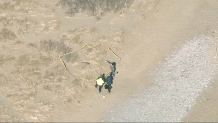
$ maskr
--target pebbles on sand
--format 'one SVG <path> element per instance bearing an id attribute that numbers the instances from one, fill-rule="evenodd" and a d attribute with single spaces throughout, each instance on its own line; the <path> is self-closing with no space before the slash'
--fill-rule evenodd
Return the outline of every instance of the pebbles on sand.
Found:
<path id="1" fill-rule="evenodd" d="M 104 121 L 136 121 L 159 122 L 178 122 L 187 114 L 189 109 L 195 104 L 195 101 L 201 91 L 208 86 L 208 84 L 212 81 L 214 76 L 216 73 L 216 64 L 210 61 L 212 60 L 207 56 L 207 51 L 210 47 L 213 42 L 212 38 L 204 35 L 195 38 L 192 40 L 188 41 L 183 45 L 179 51 L 174 53 L 165 60 L 154 72 L 155 76 L 154 81 L 156 85 L 147 90 L 145 90 L 139 95 L 134 98 L 120 104 L 109 112 L 107 114 Z"/>

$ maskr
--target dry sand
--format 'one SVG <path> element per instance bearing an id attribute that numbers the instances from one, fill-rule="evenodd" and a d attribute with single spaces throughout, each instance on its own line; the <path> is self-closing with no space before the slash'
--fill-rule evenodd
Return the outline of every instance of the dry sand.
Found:
<path id="1" fill-rule="evenodd" d="M 90 4 L 76 1 L 76 9 L 71 9 L 73 4 L 67 1 L 50 0 L 17 0 L 13 1 L 1 0 L 0 5 L 0 63 L 1 67 L 0 76 L 0 121 L 103 121 L 213 121 L 217 121 L 217 101 L 216 93 L 217 81 L 201 81 L 195 77 L 200 76 L 203 80 L 209 76 L 210 80 L 215 80 L 213 69 L 207 69 L 210 64 L 213 66 L 216 64 L 217 50 L 216 40 L 217 36 L 216 32 L 218 24 L 218 1 L 194 0 L 157 0 L 117 1 L 113 2 L 109 1 L 106 8 L 104 2 L 97 1 Z M 156 102 L 164 98 L 155 91 L 149 91 L 154 87 L 162 80 L 167 81 L 162 86 L 168 85 L 170 87 L 165 87 L 166 90 L 171 88 L 170 81 L 166 80 L 172 78 L 171 74 L 162 68 L 166 75 L 165 77 L 158 71 L 162 64 L 169 62 L 173 53 L 175 57 L 181 51 L 182 45 L 191 41 L 195 42 L 195 38 L 204 35 L 207 37 L 200 40 L 206 43 L 206 45 L 200 45 L 199 49 L 192 50 L 194 55 L 200 53 L 200 60 L 193 60 L 200 65 L 203 61 L 208 76 L 203 76 L 201 72 L 197 73 L 194 77 L 188 78 L 186 85 L 193 84 L 199 89 L 196 91 L 192 91 L 193 87 L 189 88 L 188 92 L 194 92 L 194 96 L 190 96 L 185 95 L 186 102 L 182 101 L 171 103 L 174 112 L 167 109 L 166 101 L 161 104 Z M 109 70 L 109 65 L 104 60 L 116 61 L 119 74 L 117 74 L 110 95 L 105 89 L 99 94 L 97 89 L 94 87 L 95 81 L 83 81 L 68 74 L 65 70 L 62 63 L 59 58 L 60 55 L 77 49 L 88 43 L 98 46 L 96 48 L 87 47 L 75 54 L 69 55 L 63 58 L 69 70 L 73 75 L 89 79 L 96 79 L 102 72 L 107 73 Z M 155 93 L 148 98 L 139 96 L 139 100 L 144 99 L 145 105 L 151 99 L 153 104 L 141 110 L 140 104 L 134 103 L 130 105 L 129 100 L 137 101 L 135 97 L 138 93 L 147 96 L 151 93 Z M 185 52 L 180 58 L 171 61 L 180 63 L 186 59 L 186 55 L 192 54 L 192 52 Z M 120 61 L 106 49 L 109 47 L 123 59 Z M 175 104 L 186 105 L 188 101 L 190 106 L 188 110 L 184 110 L 184 106 L 180 107 Z M 115 108 L 127 104 L 125 110 Z M 145 113 L 151 112 L 146 116 L 140 115 L 140 111 Z M 175 113 L 175 117 L 168 117 L 169 113 Z M 153 107 L 156 107 L 153 112 L 147 110 Z M 173 72 L 177 70 L 177 67 L 171 67 Z M 189 65 L 181 66 L 192 69 Z M 117 117 L 111 118 L 115 113 Z M 176 99 L 181 99 L 179 94 Z M 128 112 L 133 113 L 128 117 Z M 193 44 L 188 45 L 192 49 Z M 205 64 L 203 58 L 207 58 Z M 177 89 L 181 89 L 178 83 Z M 159 115 L 153 115 L 158 112 L 160 112 Z M 177 82 L 181 79 L 175 78 Z M 197 57 L 190 57 L 191 60 Z M 78 8 L 83 5 L 83 9 Z M 173 95 L 169 90 L 169 95 Z M 207 44 L 208 40 L 211 44 Z"/>

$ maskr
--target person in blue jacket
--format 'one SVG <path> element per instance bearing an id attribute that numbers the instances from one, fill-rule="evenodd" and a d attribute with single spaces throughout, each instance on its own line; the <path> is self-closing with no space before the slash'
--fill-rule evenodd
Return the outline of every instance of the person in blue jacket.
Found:
<path id="1" fill-rule="evenodd" d="M 111 91 L 112 86 L 111 86 L 113 83 L 113 78 L 114 80 L 113 75 L 113 73 L 111 71 L 110 74 L 107 76 L 106 81 L 105 89 L 108 89 L 109 94 Z"/>

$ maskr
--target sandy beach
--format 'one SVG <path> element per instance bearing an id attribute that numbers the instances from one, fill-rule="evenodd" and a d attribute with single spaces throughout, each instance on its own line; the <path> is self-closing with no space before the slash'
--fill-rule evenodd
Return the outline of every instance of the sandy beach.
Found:
<path id="1" fill-rule="evenodd" d="M 135 121 L 142 122 L 218 122 L 218 99 L 216 95 L 218 83 L 217 78 L 217 52 L 218 5 L 218 1 L 214 0 L 90 0 L 79 0 L 75 1 L 71 0 L 0 0 L 0 7 L 0 118 L 0 122 L 99 122 Z M 99 75 L 103 73 L 107 74 L 110 70 L 109 64 L 104 61 L 107 60 L 117 62 L 117 69 L 118 73 L 114 80 L 113 87 L 110 94 L 105 88 L 100 94 L 94 86 Z M 64 54 L 75 51 L 86 45 L 90 44 L 77 52 L 66 55 L 62 55 Z M 66 67 L 65 68 L 59 56 L 61 55 Z"/>

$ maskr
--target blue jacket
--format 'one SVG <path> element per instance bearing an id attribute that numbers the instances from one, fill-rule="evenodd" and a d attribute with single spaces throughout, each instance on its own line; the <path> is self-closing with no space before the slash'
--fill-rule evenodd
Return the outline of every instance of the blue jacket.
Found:
<path id="1" fill-rule="evenodd" d="M 113 77 L 111 76 L 107 76 L 107 84 L 109 85 L 113 84 Z"/>

